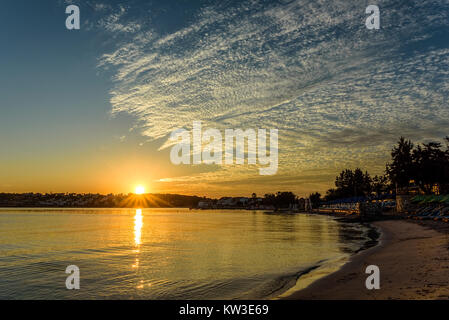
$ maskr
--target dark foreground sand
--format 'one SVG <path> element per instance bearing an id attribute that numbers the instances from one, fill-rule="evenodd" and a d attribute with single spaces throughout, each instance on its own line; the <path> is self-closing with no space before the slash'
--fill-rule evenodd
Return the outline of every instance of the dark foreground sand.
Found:
<path id="1" fill-rule="evenodd" d="M 348 299 L 352 300 L 359 299 L 449 299 L 449 252 L 448 247 L 449 233 L 442 233 L 420 225 L 402 220 L 391 220 L 372 223 L 382 231 L 379 245 L 361 252 L 353 257 L 350 262 L 345 265 L 338 271 L 313 283 L 308 287 L 289 296 L 284 299 Z M 380 269 L 380 290 L 368 290 L 365 286 L 365 280 L 369 275 L 364 273 L 367 265 L 377 265 Z"/>

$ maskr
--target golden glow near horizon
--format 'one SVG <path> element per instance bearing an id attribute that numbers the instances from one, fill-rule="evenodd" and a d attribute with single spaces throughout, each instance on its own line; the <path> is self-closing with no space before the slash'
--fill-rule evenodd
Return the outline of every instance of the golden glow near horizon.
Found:
<path id="1" fill-rule="evenodd" d="M 145 187 L 141 185 L 140 185 L 136 187 L 135 190 L 135 194 L 140 195 L 144 194 L 145 192 Z"/>

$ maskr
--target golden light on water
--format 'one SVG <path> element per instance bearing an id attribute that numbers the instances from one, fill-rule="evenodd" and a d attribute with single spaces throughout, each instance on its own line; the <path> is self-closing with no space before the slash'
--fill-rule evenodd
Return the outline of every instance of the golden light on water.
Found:
<path id="1" fill-rule="evenodd" d="M 141 231 L 143 224 L 142 209 L 136 209 L 136 213 L 134 219 L 134 238 L 135 244 L 136 246 L 140 246 L 141 242 Z"/>
<path id="2" fill-rule="evenodd" d="M 138 268 L 139 266 L 139 260 L 140 259 L 136 258 L 134 264 L 133 263 L 132 268 Z"/>

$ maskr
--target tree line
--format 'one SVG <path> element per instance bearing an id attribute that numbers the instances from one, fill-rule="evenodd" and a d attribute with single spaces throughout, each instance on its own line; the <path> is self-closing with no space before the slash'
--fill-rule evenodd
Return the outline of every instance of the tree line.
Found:
<path id="1" fill-rule="evenodd" d="M 418 188 L 419 192 L 426 194 L 432 194 L 436 189 L 442 194 L 449 193 L 449 137 L 444 138 L 445 148 L 441 142 L 430 142 L 416 145 L 410 140 L 401 137 L 391 151 L 391 159 L 386 165 L 385 171 L 384 175 L 377 175 L 373 177 L 367 172 L 357 167 L 355 170 L 347 169 L 342 170 L 339 175 L 335 178 L 335 187 L 328 190 L 322 199 L 321 194 L 317 192 L 310 194 L 311 201 L 315 207 L 322 201 L 330 201 L 344 198 L 357 197 L 366 197 L 388 193 L 409 193 L 412 188 Z"/>

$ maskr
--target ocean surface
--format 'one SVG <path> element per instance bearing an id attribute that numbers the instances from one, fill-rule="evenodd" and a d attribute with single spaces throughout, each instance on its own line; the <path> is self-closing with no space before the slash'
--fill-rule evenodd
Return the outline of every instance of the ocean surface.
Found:
<path id="1" fill-rule="evenodd" d="M 248 299 L 275 298 L 300 283 L 303 277 L 319 270 L 334 271 L 369 240 L 367 227 L 356 224 L 341 223 L 330 217 L 300 214 L 273 214 L 260 211 L 210 210 L 199 211 L 184 209 L 15 209 L 0 209 L 0 299 Z M 65 283 L 68 276 L 65 272 L 68 265 L 77 265 L 80 270 L 80 290 L 68 290 Z"/>

